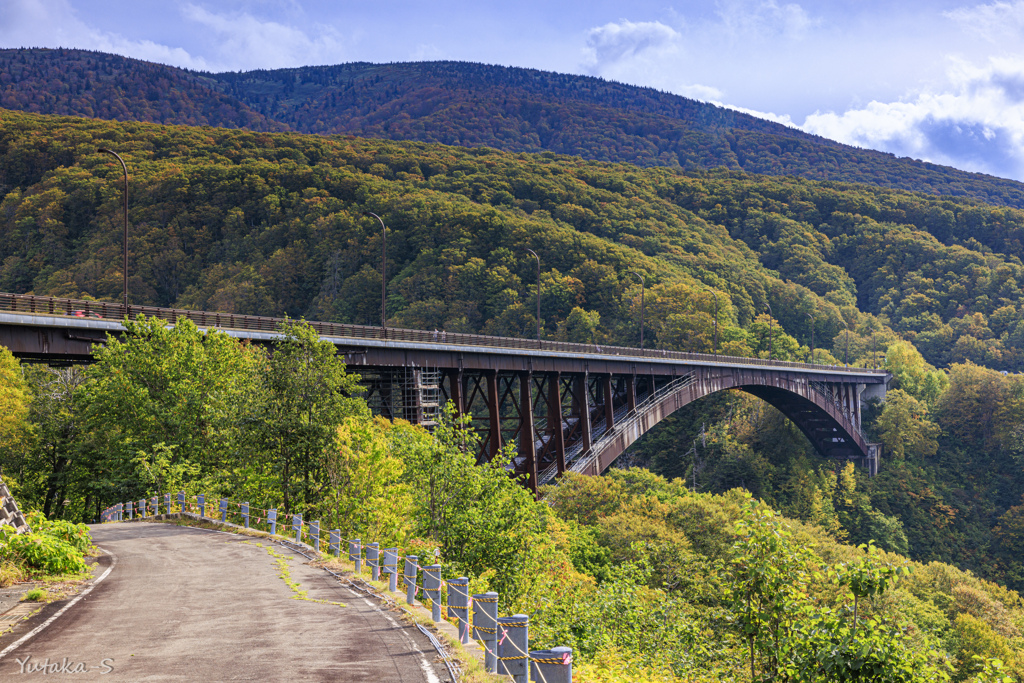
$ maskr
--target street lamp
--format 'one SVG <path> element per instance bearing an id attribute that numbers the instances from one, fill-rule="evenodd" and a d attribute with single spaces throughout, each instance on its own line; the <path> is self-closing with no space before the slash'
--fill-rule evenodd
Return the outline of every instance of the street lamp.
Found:
<path id="1" fill-rule="evenodd" d="M 382 278 L 381 301 L 381 325 L 383 338 L 387 339 L 386 316 L 386 311 L 385 307 L 386 301 L 386 227 L 381 217 L 373 212 L 365 211 L 363 215 L 375 217 L 379 222 L 382 228 L 382 253 L 381 268 Z"/>
<path id="2" fill-rule="evenodd" d="M 540 257 L 531 249 L 527 248 L 526 250 L 535 257 L 537 264 L 536 303 L 536 313 L 537 333 L 538 349 L 540 346 L 541 337 L 540 328 L 540 294 L 541 290 L 540 267 Z"/>
<path id="3" fill-rule="evenodd" d="M 812 314 L 808 313 L 807 316 L 810 320 L 811 336 L 810 349 L 810 353 L 811 363 L 814 364 L 814 337 L 815 331 L 814 318 Z"/>
<path id="4" fill-rule="evenodd" d="M 123 199 L 123 220 L 124 224 L 123 247 L 123 301 L 124 313 L 126 318 L 130 317 L 130 311 L 128 307 L 128 280 L 127 276 L 128 260 L 128 174 L 126 164 L 119 154 L 108 148 L 99 148 L 97 152 L 109 154 L 118 159 L 122 166 L 124 174 Z"/>
<path id="5" fill-rule="evenodd" d="M 768 310 L 769 316 L 769 361 L 773 361 L 773 316 L 770 305 L 766 301 L 766 306 Z"/>
<path id="6" fill-rule="evenodd" d="M 644 355 L 644 303 L 645 281 L 644 277 L 637 272 L 633 271 L 628 271 L 628 273 L 636 276 L 639 280 L 641 284 L 641 301 L 640 324 L 640 341 L 641 355 Z"/>
<path id="7" fill-rule="evenodd" d="M 718 319 L 719 307 L 718 303 L 717 292 L 709 287 L 704 287 L 713 295 L 715 302 L 714 334 L 714 352 L 716 356 L 718 353 Z"/>
<path id="8" fill-rule="evenodd" d="M 850 337 L 849 323 L 844 320 L 846 327 L 845 353 L 844 358 L 844 363 L 846 367 L 849 367 L 849 335 Z"/>

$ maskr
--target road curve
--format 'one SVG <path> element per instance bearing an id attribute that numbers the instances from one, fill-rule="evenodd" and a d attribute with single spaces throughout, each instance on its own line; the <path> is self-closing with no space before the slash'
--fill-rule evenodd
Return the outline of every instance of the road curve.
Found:
<path id="1" fill-rule="evenodd" d="M 312 681 L 440 683 L 451 679 L 443 665 L 434 662 L 436 652 L 421 633 L 321 571 L 304 564 L 305 559 L 263 539 L 157 523 L 123 523 L 91 527 L 95 544 L 116 556 L 116 567 L 102 583 L 43 631 L 0 660 L 0 680 L 204 681 Z M 285 556 L 290 576 L 312 600 L 296 600 L 275 559 L 260 543 Z M 65 667 L 64 673 L 34 671 L 47 660 Z"/>

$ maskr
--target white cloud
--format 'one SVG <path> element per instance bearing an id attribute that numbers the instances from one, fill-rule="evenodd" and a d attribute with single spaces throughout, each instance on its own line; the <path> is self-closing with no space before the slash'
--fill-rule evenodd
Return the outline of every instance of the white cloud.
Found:
<path id="1" fill-rule="evenodd" d="M 952 20 L 964 28 L 992 42 L 996 42 L 1002 39 L 1018 37 L 1024 27 L 1024 2 L 1018 0 L 1014 2 L 998 2 L 967 7 L 963 7 L 942 13 L 945 17 Z"/>
<path id="2" fill-rule="evenodd" d="M 721 0 L 718 4 L 718 15 L 721 21 L 721 27 L 733 40 L 742 39 L 786 38 L 797 39 L 804 37 L 809 30 L 820 22 L 812 18 L 799 4 L 791 3 L 780 5 L 774 0 Z"/>
<path id="3" fill-rule="evenodd" d="M 262 20 L 247 13 L 217 14 L 195 4 L 187 4 L 182 8 L 185 18 L 207 29 L 216 36 L 216 50 L 220 69 L 231 69 L 282 68 L 340 62 L 345 58 L 342 43 L 335 29 L 327 26 L 317 26 L 318 35 L 311 36 L 299 28 L 273 21 Z"/>
<path id="4" fill-rule="evenodd" d="M 650 52 L 672 47 L 681 37 L 673 28 L 659 22 L 634 22 L 623 20 L 592 29 L 588 32 L 587 45 L 587 53 L 592 69 L 601 70 L 620 61 L 635 58 Z"/>
<path id="5" fill-rule="evenodd" d="M 723 92 L 717 88 L 701 84 L 682 85 L 673 90 L 676 94 L 693 99 L 708 102 L 717 102 L 723 98 Z"/>
<path id="6" fill-rule="evenodd" d="M 808 116 L 801 129 L 849 144 L 878 149 L 971 170 L 1024 180 L 1024 57 L 1012 58 L 992 58 L 982 67 L 952 59 L 948 71 L 948 87 L 942 91 L 922 91 L 902 101 L 892 102 L 872 101 L 866 106 L 841 113 L 816 113 Z"/>
<path id="7" fill-rule="evenodd" d="M 150 61 L 197 69 L 205 69 L 209 67 L 203 58 L 191 55 L 184 49 L 167 46 L 148 40 L 129 40 L 118 34 L 97 30 L 79 19 L 68 0 L 3 0 L 0 4 L 0 46 L 12 48 L 27 47 L 69 47 L 107 52 Z"/>

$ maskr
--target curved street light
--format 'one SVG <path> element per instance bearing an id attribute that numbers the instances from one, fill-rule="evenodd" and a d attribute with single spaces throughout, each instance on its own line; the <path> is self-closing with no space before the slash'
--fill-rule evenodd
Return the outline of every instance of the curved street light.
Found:
<path id="1" fill-rule="evenodd" d="M 718 320 L 719 308 L 717 292 L 711 288 L 706 286 L 705 289 L 711 293 L 714 298 L 715 302 L 714 334 L 714 354 L 718 355 L 719 338 L 718 333 Z"/>
<path id="2" fill-rule="evenodd" d="M 844 323 L 846 327 L 846 335 L 845 348 L 844 363 L 846 367 L 849 367 L 849 339 L 850 335 L 849 324 L 844 318 Z"/>
<path id="3" fill-rule="evenodd" d="M 121 163 L 124 174 L 123 197 L 123 220 L 124 224 L 123 245 L 123 301 L 124 313 L 126 318 L 130 318 L 130 310 L 128 306 L 128 280 L 127 276 L 128 260 L 128 174 L 126 164 L 120 155 L 108 148 L 98 148 L 98 152 L 112 155 Z"/>
<path id="4" fill-rule="evenodd" d="M 364 216 L 372 216 L 378 220 L 382 229 L 382 252 L 381 269 L 382 279 L 381 302 L 381 325 L 383 338 L 387 339 L 386 316 L 386 311 L 385 307 L 386 303 L 386 227 L 381 217 L 375 213 L 368 211 L 364 211 Z"/>
<path id="5" fill-rule="evenodd" d="M 537 333 L 538 349 L 540 346 L 541 337 L 540 306 L 540 298 L 541 288 L 540 269 L 541 265 L 539 255 L 531 249 L 528 248 L 525 250 L 535 257 L 537 263 L 537 267 L 536 271 L 537 275 L 536 290 L 536 313 Z"/>
<path id="6" fill-rule="evenodd" d="M 641 284 L 641 301 L 640 324 L 640 343 L 641 355 L 644 355 L 644 304 L 645 280 L 642 275 L 635 271 L 628 271 L 628 273 L 636 276 L 639 280 Z"/>
<path id="7" fill-rule="evenodd" d="M 770 305 L 766 301 L 766 306 L 768 310 L 769 316 L 769 361 L 773 361 L 773 316 L 772 311 Z"/>
<path id="8" fill-rule="evenodd" d="M 810 355 L 811 363 L 814 364 L 814 341 L 815 329 L 814 318 L 812 314 L 808 312 L 807 316 L 810 321 L 811 334 L 810 351 Z"/>

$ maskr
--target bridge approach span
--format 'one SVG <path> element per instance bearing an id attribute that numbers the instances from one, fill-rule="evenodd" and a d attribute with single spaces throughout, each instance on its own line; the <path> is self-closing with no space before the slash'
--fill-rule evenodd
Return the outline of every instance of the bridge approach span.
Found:
<path id="1" fill-rule="evenodd" d="M 861 434 L 861 403 L 867 398 L 884 398 L 888 374 L 884 371 L 726 356 L 428 331 L 392 329 L 336 323 L 310 322 L 322 337 L 334 343 L 352 371 L 360 373 L 370 407 L 378 414 L 430 426 L 445 403 L 451 401 L 459 413 L 469 415 L 481 438 L 477 458 L 488 461 L 507 443 L 516 442 L 518 454 L 512 465 L 532 489 L 555 474 L 574 469 L 594 474 L 605 470 L 630 444 L 678 408 L 713 393 L 730 389 L 744 390 L 776 406 L 800 428 L 824 457 L 856 460 L 875 473 L 880 449 Z M 54 363 L 90 362 L 94 344 L 103 343 L 106 334 L 123 335 L 124 308 L 117 304 L 0 293 L 0 343 L 23 359 Z M 173 322 L 186 317 L 204 329 L 214 329 L 257 343 L 273 345 L 283 319 L 137 306 L 129 311 Z"/>

